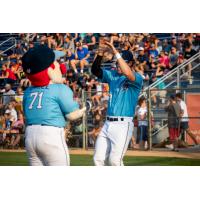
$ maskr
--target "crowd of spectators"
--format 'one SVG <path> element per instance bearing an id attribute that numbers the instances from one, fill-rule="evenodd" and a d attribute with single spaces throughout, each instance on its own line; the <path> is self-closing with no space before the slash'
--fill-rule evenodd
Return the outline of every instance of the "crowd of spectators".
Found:
<path id="1" fill-rule="evenodd" d="M 66 84 L 70 86 L 74 93 L 74 97 L 80 100 L 82 89 L 88 92 L 87 97 L 95 109 L 91 109 L 93 123 L 97 125 L 92 131 L 98 130 L 99 122 L 103 115 L 107 103 L 103 103 L 108 99 L 108 93 L 109 89 L 107 84 L 100 83 L 90 72 L 90 66 L 98 49 L 99 43 L 102 37 L 107 39 L 114 44 L 132 69 L 142 74 L 144 79 L 144 87 L 152 83 L 160 78 L 186 60 L 190 58 L 200 50 L 200 34 L 185 33 L 175 34 L 162 34 L 162 37 L 158 37 L 158 34 L 138 33 L 140 34 L 124 33 L 64 33 L 36 33 L 32 34 L 26 33 L 17 34 L 18 41 L 16 47 L 6 52 L 6 56 L 0 57 L 1 61 L 0 68 L 0 75 L 1 99 L 1 117 L 0 131 L 6 130 L 18 132 L 22 130 L 23 119 L 21 103 L 22 101 L 23 90 L 30 85 L 30 83 L 23 72 L 22 67 L 21 58 L 26 51 L 36 45 L 41 44 L 46 45 L 53 49 L 67 52 L 65 56 L 58 61 L 67 67 L 67 71 L 64 77 L 66 80 Z M 16 132 L 11 134 L 6 134 L 10 137 L 5 136 L 1 137 L 1 143 L 8 142 L 11 147 L 16 146 L 16 142 L 11 142 L 14 138 L 19 140 Z M 104 62 L 103 67 L 107 67 L 111 68 L 115 63 L 112 53 L 107 52 L 104 56 Z M 191 78 L 191 70 L 188 68 L 188 78 Z M 11 120 L 11 124 L 6 122 Z"/>

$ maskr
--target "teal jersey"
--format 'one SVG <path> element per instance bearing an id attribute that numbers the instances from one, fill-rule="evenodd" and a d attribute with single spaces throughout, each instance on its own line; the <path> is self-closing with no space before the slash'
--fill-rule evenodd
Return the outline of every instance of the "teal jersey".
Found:
<path id="1" fill-rule="evenodd" d="M 65 115 L 78 109 L 79 107 L 77 102 L 73 100 L 73 94 L 70 88 L 67 86 L 63 84 L 51 84 L 45 87 L 28 87 L 24 93 L 23 104 L 23 108 L 25 116 L 26 121 L 26 125 L 43 125 L 59 127 L 64 127 L 66 124 Z"/>
<path id="2" fill-rule="evenodd" d="M 139 95 L 142 88 L 143 80 L 142 76 L 138 73 L 135 73 L 135 81 L 131 81 L 125 76 L 121 74 L 120 74 L 115 70 L 103 70 L 103 77 L 101 81 L 109 84 L 109 93 L 110 98 L 109 98 L 107 114 L 109 116 L 119 116 L 130 117 L 134 117 L 136 105 L 137 105 Z"/>

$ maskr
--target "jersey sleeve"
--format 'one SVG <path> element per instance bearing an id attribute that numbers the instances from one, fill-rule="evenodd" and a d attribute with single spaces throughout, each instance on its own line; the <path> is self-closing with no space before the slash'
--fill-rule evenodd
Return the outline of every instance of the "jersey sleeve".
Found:
<path id="1" fill-rule="evenodd" d="M 103 68 L 102 72 L 103 70 L 103 76 L 101 80 L 101 82 L 106 83 L 110 83 L 110 82 L 114 77 L 114 71 L 108 70 L 104 70 Z"/>
<path id="2" fill-rule="evenodd" d="M 143 82 L 143 78 L 139 73 L 135 73 L 135 80 L 133 81 L 129 81 L 130 84 L 135 87 L 140 88 L 142 87 Z"/>
<path id="3" fill-rule="evenodd" d="M 59 106 L 60 106 L 61 110 L 65 115 L 74 111 L 78 109 L 79 107 L 78 103 L 75 101 L 74 101 L 73 97 L 73 93 L 71 89 L 67 86 L 60 84 L 60 86 L 63 86 L 59 88 L 58 102 Z"/>

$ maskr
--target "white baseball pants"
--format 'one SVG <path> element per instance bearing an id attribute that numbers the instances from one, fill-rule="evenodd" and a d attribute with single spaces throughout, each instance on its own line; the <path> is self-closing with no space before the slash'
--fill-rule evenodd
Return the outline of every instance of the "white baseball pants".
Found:
<path id="1" fill-rule="evenodd" d="M 97 138 L 97 140 L 95 146 L 95 151 L 93 159 L 96 166 L 102 166 L 106 165 L 115 166 L 123 166 L 123 159 L 124 155 L 127 150 L 130 141 L 132 136 L 134 125 L 131 119 L 129 122 L 125 121 L 120 121 L 114 122 L 106 121 L 100 133 Z"/>
<path id="2" fill-rule="evenodd" d="M 70 165 L 69 155 L 68 150 L 65 140 L 64 134 L 64 130 L 65 129 L 51 126 L 34 125 L 30 125 L 32 126 L 27 126 L 25 133 L 25 146 L 29 160 L 30 165 L 33 166 L 66 166 Z"/>

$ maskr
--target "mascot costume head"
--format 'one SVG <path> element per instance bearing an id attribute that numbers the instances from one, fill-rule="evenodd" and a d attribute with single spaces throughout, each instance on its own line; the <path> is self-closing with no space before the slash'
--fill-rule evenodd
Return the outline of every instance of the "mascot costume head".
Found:
<path id="1" fill-rule="evenodd" d="M 60 84 L 64 83 L 65 79 L 61 76 L 65 74 L 66 74 L 66 67 L 64 64 L 60 64 L 56 61 L 65 55 L 64 51 L 59 51 L 53 50 L 48 47 L 45 45 L 39 45 L 35 47 L 30 49 L 23 55 L 22 60 L 22 64 L 23 70 L 30 81 L 32 86 L 38 87 L 42 87 L 46 86 L 50 84 L 56 84 L 54 83 Z M 71 113 L 66 116 L 68 120 L 73 121 L 78 119 L 83 116 L 86 110 L 86 107 L 81 108 L 83 109 L 79 109 Z"/>

